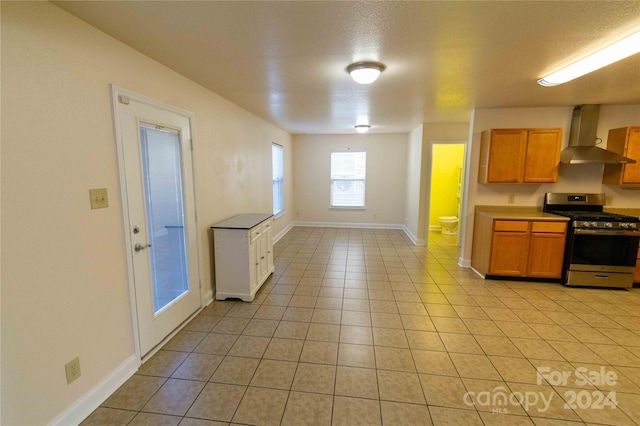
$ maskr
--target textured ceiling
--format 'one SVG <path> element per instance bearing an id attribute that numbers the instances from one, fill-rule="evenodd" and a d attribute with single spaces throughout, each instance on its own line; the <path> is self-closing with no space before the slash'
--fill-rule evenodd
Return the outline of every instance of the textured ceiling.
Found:
<path id="1" fill-rule="evenodd" d="M 555 106 L 588 103 L 615 104 L 640 104 L 640 54 L 561 86 L 543 88 L 535 83 L 538 78 L 640 29 L 640 1 L 498 1 L 380 2 L 256 1 L 95 1 L 54 2 L 54 4 L 251 112 L 293 133 L 352 133 L 359 120 L 370 123 L 374 132 L 408 132 L 421 123 L 466 122 L 473 108 Z M 344 69 L 349 63 L 376 59 L 388 67 L 375 84 L 366 87 L 353 82 Z"/>

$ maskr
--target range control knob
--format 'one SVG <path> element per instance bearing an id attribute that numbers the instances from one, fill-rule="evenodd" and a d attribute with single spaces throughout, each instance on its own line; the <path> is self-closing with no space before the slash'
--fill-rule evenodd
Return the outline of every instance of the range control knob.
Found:
<path id="1" fill-rule="evenodd" d="M 582 223 L 582 226 L 585 227 L 590 227 L 591 223 L 586 221 Z"/>
<path id="2" fill-rule="evenodd" d="M 604 224 L 605 228 L 613 228 L 613 224 L 611 222 L 607 222 Z"/>
<path id="3" fill-rule="evenodd" d="M 591 226 L 593 227 L 597 227 L 598 225 L 598 223 L 594 221 L 595 222 L 591 222 Z"/>
<path id="4" fill-rule="evenodd" d="M 630 223 L 629 225 L 631 229 L 638 229 L 638 227 L 637 223 Z"/>
<path id="5" fill-rule="evenodd" d="M 620 223 L 620 227 L 623 228 L 627 229 L 630 228 L 631 223 L 626 223 L 622 222 L 624 223 Z"/>

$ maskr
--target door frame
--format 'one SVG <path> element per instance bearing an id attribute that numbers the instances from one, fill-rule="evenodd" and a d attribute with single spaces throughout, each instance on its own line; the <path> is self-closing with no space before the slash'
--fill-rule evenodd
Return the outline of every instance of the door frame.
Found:
<path id="1" fill-rule="evenodd" d="M 192 112 L 166 104 L 133 91 L 115 85 L 110 83 L 112 102 L 112 108 L 117 155 L 121 204 L 127 268 L 127 276 L 130 298 L 131 322 L 135 355 L 139 362 L 139 365 L 143 363 L 158 351 L 164 344 L 174 336 L 194 317 L 203 309 L 204 289 L 202 283 L 203 270 L 201 256 L 201 241 L 198 223 L 198 216 L 197 177 L 194 150 L 195 152 L 194 117 Z M 118 106 L 121 99 L 128 99 L 166 110 L 186 118 L 189 122 L 191 141 L 191 147 L 190 151 L 192 166 L 192 178 L 193 182 L 196 235 L 196 250 L 193 254 L 196 258 L 199 280 L 200 309 L 186 319 L 171 333 L 167 336 L 153 349 L 143 357 L 141 351 L 138 312 L 136 301 L 135 284 L 133 268 L 133 244 L 130 230 L 132 226 L 129 219 L 129 204 L 127 195 L 125 161 L 123 143 L 120 126 L 118 120 Z"/>
<path id="2" fill-rule="evenodd" d="M 427 180 L 425 185 L 427 190 L 426 205 L 426 212 L 424 220 L 425 226 L 425 245 L 428 245 L 430 218 L 431 202 L 430 204 L 433 167 L 433 146 L 437 144 L 457 144 L 464 145 L 462 175 L 462 187 L 461 212 L 458 224 L 457 246 L 462 249 L 465 236 L 464 234 L 466 222 L 466 213 L 467 207 L 466 202 L 468 191 L 468 178 L 469 160 L 468 156 L 470 151 L 468 141 L 469 140 L 455 139 L 445 140 L 431 140 L 427 141 L 427 147 L 428 157 L 426 173 Z M 462 250 L 459 260 L 459 265 L 462 260 Z"/>

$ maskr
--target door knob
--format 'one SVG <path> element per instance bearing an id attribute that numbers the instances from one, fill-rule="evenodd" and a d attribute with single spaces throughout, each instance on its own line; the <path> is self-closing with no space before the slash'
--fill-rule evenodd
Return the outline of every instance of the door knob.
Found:
<path id="1" fill-rule="evenodd" d="M 139 243 L 137 243 L 136 245 L 135 243 L 134 249 L 137 253 L 138 252 L 145 249 L 152 246 L 150 245 L 152 244 L 147 244 L 143 245 Z"/>

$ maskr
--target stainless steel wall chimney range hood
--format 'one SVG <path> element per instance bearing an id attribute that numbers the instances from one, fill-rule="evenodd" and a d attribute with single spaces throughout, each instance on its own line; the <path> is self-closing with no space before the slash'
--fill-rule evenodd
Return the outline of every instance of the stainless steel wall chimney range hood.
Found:
<path id="1" fill-rule="evenodd" d="M 636 161 L 613 152 L 597 147 L 597 139 L 596 135 L 600 105 L 579 105 L 574 107 L 571 124 L 568 147 L 561 152 L 560 163 L 565 164 L 627 164 L 636 163 Z"/>

